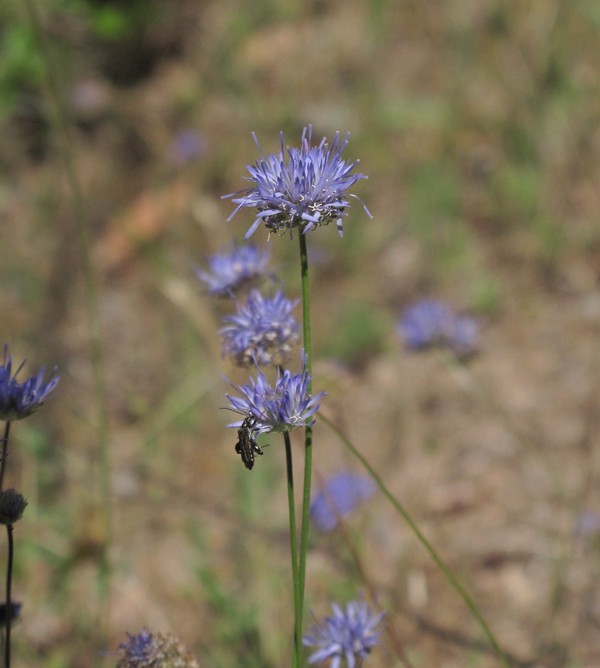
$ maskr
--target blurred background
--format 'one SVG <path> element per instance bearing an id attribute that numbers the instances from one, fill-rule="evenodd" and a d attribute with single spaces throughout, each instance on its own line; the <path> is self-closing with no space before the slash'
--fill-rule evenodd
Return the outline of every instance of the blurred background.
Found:
<path id="1" fill-rule="evenodd" d="M 516 666 L 591 668 L 600 665 L 600 533 L 599 462 L 600 206 L 600 5 L 594 0 L 332 0 L 235 2 L 231 0 L 4 0 L 0 7 L 0 339 L 32 374 L 43 364 L 60 367 L 61 384 L 41 411 L 12 430 L 8 480 L 30 500 L 16 531 L 17 569 L 14 596 L 25 604 L 14 637 L 15 666 L 71 668 L 113 664 L 116 645 L 143 627 L 177 634 L 205 667 L 275 668 L 289 663 L 292 620 L 284 452 L 274 441 L 250 474 L 234 453 L 224 376 L 241 383 L 248 378 L 221 358 L 217 329 L 229 305 L 211 300 L 193 274 L 212 254 L 242 239 L 253 218 L 245 211 L 226 223 L 234 205 L 220 197 L 244 187 L 245 165 L 259 157 L 250 133 L 255 131 L 265 152 L 279 150 L 279 131 L 295 146 L 305 125 L 313 124 L 315 137 L 352 132 L 345 156 L 370 177 L 354 188 L 375 216 L 370 221 L 356 201 L 340 240 L 333 225 L 310 235 L 315 389 L 329 392 L 322 409 L 366 455 L 466 586 Z M 311 535 L 306 606 L 319 618 L 329 613 L 331 600 L 343 603 L 372 589 L 386 613 L 386 631 L 368 666 L 399 666 L 398 645 L 414 667 L 498 666 L 467 609 L 384 498 L 378 494 L 348 519 L 346 532 Z M 439 354 L 406 352 L 395 328 L 404 308 L 423 296 L 437 298 L 478 319 L 479 353 L 463 365 Z M 321 423 L 315 433 L 315 483 L 333 472 L 362 469 L 331 431 Z M 300 295 L 297 244 L 283 237 L 269 240 L 273 266 L 291 298 Z M 252 241 L 268 243 L 261 229 Z"/>

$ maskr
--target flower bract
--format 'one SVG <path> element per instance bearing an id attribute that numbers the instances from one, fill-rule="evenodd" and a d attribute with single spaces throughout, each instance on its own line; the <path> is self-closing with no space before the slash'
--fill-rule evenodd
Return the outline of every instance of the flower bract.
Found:
<path id="1" fill-rule="evenodd" d="M 303 129 L 300 148 L 284 147 L 284 135 L 280 133 L 280 153 L 265 156 L 254 133 L 253 138 L 262 156 L 255 164 L 246 166 L 250 176 L 244 178 L 253 185 L 242 191 L 223 196 L 238 205 L 229 220 L 241 209 L 246 207 L 256 209 L 256 218 L 244 237 L 249 238 L 262 223 L 269 232 L 282 233 L 298 228 L 304 233 L 335 221 L 341 236 L 343 232 L 342 219 L 347 213 L 350 203 L 348 198 L 357 196 L 346 193 L 357 181 L 368 177 L 353 171 L 359 161 L 349 162 L 341 158 L 349 140 L 349 133 L 342 140 L 340 133 L 336 133 L 331 146 L 324 137 L 318 145 L 312 145 L 312 125 Z M 364 204 L 365 213 L 372 217 Z"/>

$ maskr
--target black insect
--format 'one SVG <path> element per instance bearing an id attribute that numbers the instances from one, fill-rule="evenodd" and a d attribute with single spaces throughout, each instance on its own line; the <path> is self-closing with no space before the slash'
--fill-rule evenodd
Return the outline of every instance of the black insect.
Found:
<path id="1" fill-rule="evenodd" d="M 248 417 L 243 422 L 241 426 L 238 430 L 238 440 L 235 446 L 236 453 L 240 455 L 243 463 L 249 471 L 253 468 L 255 460 L 255 454 L 263 455 L 263 451 L 256 442 L 251 429 L 254 424 L 253 419 Z"/>

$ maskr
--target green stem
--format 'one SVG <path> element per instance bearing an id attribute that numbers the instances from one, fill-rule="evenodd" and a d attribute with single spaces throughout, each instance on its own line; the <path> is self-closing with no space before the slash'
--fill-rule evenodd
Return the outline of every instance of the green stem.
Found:
<path id="1" fill-rule="evenodd" d="M 6 602 L 5 615 L 6 631 L 4 651 L 4 668 L 10 668 L 11 658 L 11 637 L 12 615 L 12 598 L 11 594 L 13 563 L 14 549 L 13 528 L 12 524 L 6 524 L 8 543 L 8 557 L 6 583 Z"/>
<path id="2" fill-rule="evenodd" d="M 0 492 L 5 488 L 3 486 L 4 482 L 4 476 L 6 467 L 6 463 L 8 452 L 8 443 L 11 423 L 10 420 L 6 422 L 5 427 L 4 435 L 2 439 L 2 447 L 0 463 Z"/>
<path id="3" fill-rule="evenodd" d="M 288 495 L 290 538 L 294 604 L 294 625 L 293 668 L 300 668 L 301 656 L 301 637 L 298 636 L 298 629 L 301 633 L 301 625 L 299 628 L 299 620 L 303 616 L 299 607 L 300 601 L 300 583 L 298 571 L 298 553 L 296 519 L 293 472 L 293 464 L 291 442 L 289 432 L 283 432 L 286 456 L 287 483 Z"/>
<path id="4" fill-rule="evenodd" d="M 300 544 L 300 549 L 298 562 L 299 588 L 298 617 L 296 621 L 296 641 L 301 651 L 306 575 L 306 561 L 308 541 L 312 469 L 312 427 L 308 425 L 305 429 L 305 457 L 302 512 Z M 302 290 L 303 340 L 306 359 L 306 370 L 310 378 L 307 390 L 308 394 L 312 394 L 312 350 L 310 312 L 310 300 L 306 236 L 299 229 L 298 233 L 300 248 L 301 282 Z"/>
<path id="5" fill-rule="evenodd" d="M 442 559 L 437 551 L 421 531 L 406 509 L 392 494 L 385 485 L 380 477 L 362 454 L 356 448 L 338 427 L 320 413 L 319 418 L 335 433 L 354 456 L 358 459 L 377 485 L 380 490 L 402 517 L 451 585 L 462 599 L 479 625 L 496 654 L 506 668 L 511 668 L 511 664 L 507 656 L 501 648 L 494 635 L 482 616 L 470 595 Z"/>

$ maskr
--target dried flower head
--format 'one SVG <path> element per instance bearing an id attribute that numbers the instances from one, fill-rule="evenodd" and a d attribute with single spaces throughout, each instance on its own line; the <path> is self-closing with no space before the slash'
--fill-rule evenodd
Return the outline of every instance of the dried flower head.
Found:
<path id="1" fill-rule="evenodd" d="M 310 376 L 306 369 L 306 358 L 303 354 L 301 373 L 293 374 L 288 370 L 282 371 L 278 369 L 275 384 L 271 385 L 265 375 L 261 371 L 255 379 L 251 378 L 249 384 L 234 387 L 242 396 L 238 397 L 227 394 L 231 409 L 242 416 L 241 420 L 227 426 L 238 429 L 247 420 L 253 435 L 272 432 L 284 432 L 311 425 L 315 422 L 314 416 L 319 409 L 321 400 L 325 393 L 321 392 L 315 395 L 308 394 Z"/>
<path id="2" fill-rule="evenodd" d="M 151 633 L 144 628 L 136 635 L 127 634 L 129 640 L 120 644 L 116 651 L 121 656 L 116 668 L 199 668 L 199 664 L 187 651 L 179 639 L 169 634 Z"/>
<path id="3" fill-rule="evenodd" d="M 336 604 L 332 605 L 333 615 L 327 618 L 321 623 L 316 625 L 312 631 L 302 639 L 305 646 L 315 646 L 320 648 L 308 657 L 309 664 L 330 660 L 329 668 L 340 668 L 344 659 L 346 668 L 354 668 L 362 664 L 362 660 L 368 656 L 371 650 L 379 641 L 380 632 L 376 629 L 385 613 L 374 613 L 364 601 L 356 601 L 347 603 L 345 611 Z"/>
<path id="4" fill-rule="evenodd" d="M 254 164 L 246 166 L 250 176 L 244 178 L 253 184 L 249 189 L 223 196 L 238 205 L 228 221 L 243 207 L 256 209 L 256 219 L 244 237 L 248 239 L 263 222 L 269 232 L 281 233 L 298 228 L 304 233 L 335 221 L 340 235 L 343 234 L 342 219 L 350 205 L 348 198 L 357 196 L 345 194 L 359 179 L 368 178 L 362 174 L 352 172 L 359 161 L 347 162 L 341 156 L 349 141 L 349 132 L 342 141 L 338 131 L 330 147 L 325 137 L 316 147 L 312 145 L 312 125 L 303 128 L 300 148 L 285 147 L 283 131 L 280 135 L 281 148 L 279 153 L 265 156 L 254 133 L 253 138 L 262 157 Z M 368 216 L 372 217 L 365 205 L 362 205 Z"/>
<path id="5" fill-rule="evenodd" d="M 9 525 L 15 524 L 22 516 L 27 504 L 26 499 L 14 489 L 7 489 L 0 492 L 0 524 Z"/>
<path id="6" fill-rule="evenodd" d="M 260 249 L 252 244 L 242 246 L 235 246 L 232 251 L 216 254 L 209 259 L 210 271 L 204 271 L 197 268 L 196 273 L 199 280 L 206 284 L 211 295 L 221 297 L 231 297 L 242 290 L 255 285 L 266 276 L 270 255 L 268 249 Z"/>
<path id="7" fill-rule="evenodd" d="M 10 619 L 12 624 L 19 619 L 21 614 L 22 607 L 22 603 L 17 601 L 11 601 L 10 608 Z M 7 612 L 9 608 L 6 603 L 0 603 L 0 626 L 5 627 L 7 623 Z"/>
<path id="8" fill-rule="evenodd" d="M 349 472 L 345 472 L 330 477 L 326 479 L 321 489 L 312 500 L 310 507 L 310 515 L 313 522 L 320 532 L 331 532 L 337 527 L 339 518 L 347 518 L 355 508 L 372 497 L 375 490 L 375 486 L 372 480 L 365 476 Z"/>
<path id="9" fill-rule="evenodd" d="M 241 367 L 258 366 L 272 366 L 281 365 L 288 361 L 299 340 L 298 323 L 291 313 L 298 302 L 286 299 L 280 290 L 273 298 L 265 297 L 257 290 L 252 289 L 245 304 L 239 304 L 235 315 L 222 318 L 227 325 L 220 330 L 223 354 L 231 357 L 235 364 Z"/>
<path id="10" fill-rule="evenodd" d="M 475 352 L 477 348 L 478 330 L 476 321 L 472 317 L 455 314 L 446 304 L 435 300 L 425 299 L 416 302 L 405 311 L 398 324 L 398 333 L 403 339 L 407 347 L 414 350 L 421 350 L 435 345 L 450 348 L 458 357 L 465 357 Z"/>
<path id="11" fill-rule="evenodd" d="M 39 408 L 61 379 L 55 375 L 56 369 L 51 372 L 48 380 L 44 380 L 45 372 L 45 367 L 41 368 L 37 375 L 29 378 L 22 383 L 17 380 L 17 376 L 25 364 L 24 360 L 12 376 L 12 360 L 8 352 L 8 346 L 5 344 L 3 363 L 0 367 L 0 420 L 12 421 L 26 418 Z"/>

